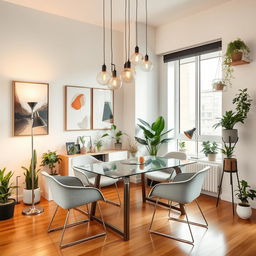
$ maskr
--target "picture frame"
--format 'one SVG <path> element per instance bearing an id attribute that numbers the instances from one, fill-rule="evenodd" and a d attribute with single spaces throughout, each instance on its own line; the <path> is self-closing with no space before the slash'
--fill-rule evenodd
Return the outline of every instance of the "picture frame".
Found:
<path id="1" fill-rule="evenodd" d="M 109 89 L 93 88 L 93 108 L 92 106 L 93 114 L 93 129 L 96 130 L 109 130 L 111 129 L 111 125 L 114 124 L 114 91 Z"/>
<path id="2" fill-rule="evenodd" d="M 66 85 L 65 88 L 65 130 L 68 131 L 76 131 L 91 130 L 92 128 L 92 88 L 81 86 L 76 86 Z"/>
<path id="3" fill-rule="evenodd" d="M 43 120 L 46 126 L 42 127 L 36 127 L 33 129 L 34 135 L 49 135 L 49 84 L 41 82 L 14 81 L 12 82 L 13 98 L 13 112 L 12 117 L 13 128 L 12 130 L 13 136 L 31 136 L 31 125 L 32 127 L 31 113 L 32 111 L 27 102 L 37 102 L 34 108 L 34 112 L 38 112 L 38 113 Z"/>

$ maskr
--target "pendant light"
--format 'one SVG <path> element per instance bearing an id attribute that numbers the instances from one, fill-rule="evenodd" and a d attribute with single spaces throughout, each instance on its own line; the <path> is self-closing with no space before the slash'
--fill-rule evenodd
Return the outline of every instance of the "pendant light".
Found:
<path id="1" fill-rule="evenodd" d="M 121 77 L 122 81 L 126 83 L 130 83 L 134 81 L 134 73 L 132 68 L 131 67 L 131 61 L 129 60 L 130 52 L 130 0 L 125 0 L 125 53 L 126 61 L 124 65 L 124 69 L 121 73 Z M 128 6 L 128 41 L 127 38 L 127 4 Z"/>
<path id="2" fill-rule="evenodd" d="M 96 78 L 98 83 L 102 85 L 107 85 L 110 79 L 110 75 L 107 71 L 107 68 L 105 62 L 105 0 L 103 0 L 103 63 L 101 72 L 98 73 L 97 78 Z"/>
<path id="3" fill-rule="evenodd" d="M 147 51 L 148 49 L 147 48 L 148 32 L 147 34 L 148 26 L 148 16 L 147 18 L 148 14 L 147 5 L 147 0 L 145 0 L 145 4 L 146 20 L 146 52 L 145 56 L 141 65 L 141 69 L 146 72 L 148 72 L 152 70 L 153 66 L 152 62 L 149 59 L 149 57 Z"/>
<path id="4" fill-rule="evenodd" d="M 113 41 L 112 37 L 113 32 L 112 25 L 112 0 L 110 0 L 110 27 L 111 36 L 110 34 L 111 46 L 111 66 L 112 76 L 109 81 L 107 85 L 109 88 L 113 90 L 121 88 L 122 84 L 122 82 L 119 76 L 117 76 L 117 72 L 115 66 L 115 64 L 113 62 Z"/>
<path id="5" fill-rule="evenodd" d="M 138 65 L 142 63 L 143 59 L 143 55 L 139 52 L 138 39 L 138 0 L 136 0 L 136 29 L 135 27 L 136 35 L 136 41 L 135 52 L 132 54 L 131 59 L 133 65 Z"/>

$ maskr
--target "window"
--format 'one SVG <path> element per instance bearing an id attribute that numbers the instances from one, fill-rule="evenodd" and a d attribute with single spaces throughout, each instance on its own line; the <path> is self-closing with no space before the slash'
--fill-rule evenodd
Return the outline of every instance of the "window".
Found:
<path id="1" fill-rule="evenodd" d="M 168 122 L 169 128 L 174 128 L 174 134 L 176 141 L 169 146 L 169 150 L 177 149 L 179 141 L 186 141 L 186 147 L 188 155 L 195 155 L 200 154 L 202 142 L 207 140 L 221 143 L 221 128 L 215 129 L 212 127 L 222 115 L 222 93 L 219 91 L 213 91 L 212 86 L 212 80 L 221 78 L 221 64 L 222 62 L 220 50 L 209 53 L 204 53 L 182 58 L 168 62 Z M 195 127 L 196 131 L 192 139 L 190 140 L 184 135 L 184 131 L 194 128 Z"/>

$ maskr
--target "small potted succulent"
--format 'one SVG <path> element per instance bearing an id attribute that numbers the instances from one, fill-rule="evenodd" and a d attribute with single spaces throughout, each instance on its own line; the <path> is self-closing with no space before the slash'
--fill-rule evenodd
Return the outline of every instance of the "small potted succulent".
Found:
<path id="1" fill-rule="evenodd" d="M 41 166 L 46 166 L 48 167 L 50 171 L 50 175 L 56 175 L 58 174 L 56 168 L 55 168 L 57 163 L 58 165 L 61 161 L 59 155 L 57 155 L 56 151 L 48 151 L 47 153 L 43 153 L 42 159 Z"/>
<path id="2" fill-rule="evenodd" d="M 120 130 L 118 132 L 117 127 L 117 126 L 113 124 L 111 127 L 112 133 L 112 135 L 107 133 L 103 135 L 107 136 L 111 136 L 111 138 L 115 140 L 115 149 L 122 149 L 121 137 L 125 134 Z"/>
<path id="3" fill-rule="evenodd" d="M 185 141 L 180 141 L 179 144 L 179 150 L 180 152 L 184 152 L 185 154 L 186 150 L 186 145 Z"/>
<path id="4" fill-rule="evenodd" d="M 224 145 L 222 149 L 221 148 L 222 153 L 227 157 L 224 158 L 223 169 L 226 171 L 237 171 L 237 159 L 235 158 L 233 158 L 234 153 L 234 149 L 236 144 L 235 142 L 233 145 L 230 143 L 224 143 Z"/>
<path id="5" fill-rule="evenodd" d="M 33 155 L 29 168 L 23 167 L 21 168 L 25 170 L 24 174 L 25 178 L 25 187 L 23 190 L 23 202 L 26 204 L 32 204 L 32 172 L 34 169 L 34 195 L 35 195 L 34 199 L 34 203 L 38 203 L 40 200 L 41 195 L 39 186 L 38 185 L 38 174 L 40 170 L 41 169 L 36 170 L 37 162 L 37 157 L 36 150 L 34 150 Z"/>
<path id="6" fill-rule="evenodd" d="M 203 148 L 201 152 L 202 152 L 207 156 L 209 161 L 214 161 L 216 160 L 216 156 L 218 152 L 218 146 L 216 142 L 212 142 L 212 143 L 209 141 L 204 141 L 202 144 Z"/>
<path id="7" fill-rule="evenodd" d="M 10 183 L 10 179 L 12 178 L 13 174 L 11 171 L 5 174 L 6 168 L 2 169 L 0 169 L 0 220 L 3 220 L 8 219 L 13 217 L 14 210 L 15 206 L 15 202 L 16 203 L 14 199 L 10 198 L 12 189 L 16 188 L 16 186 L 12 186 L 12 183 Z"/>
<path id="8" fill-rule="evenodd" d="M 107 136 L 110 136 L 107 134 L 103 134 L 101 137 L 95 140 L 94 144 L 96 151 L 96 152 L 100 152 L 102 148 L 103 144 L 103 140 L 102 139 Z"/>
<path id="9" fill-rule="evenodd" d="M 239 186 L 236 194 L 237 198 L 241 201 L 237 205 L 236 211 L 239 217 L 243 219 L 247 219 L 251 217 L 252 213 L 252 210 L 248 200 L 251 199 L 252 201 L 255 197 L 256 199 L 256 190 L 250 189 L 250 186 L 249 186 L 247 181 L 243 180 L 241 181 L 240 182 L 240 188 Z"/>

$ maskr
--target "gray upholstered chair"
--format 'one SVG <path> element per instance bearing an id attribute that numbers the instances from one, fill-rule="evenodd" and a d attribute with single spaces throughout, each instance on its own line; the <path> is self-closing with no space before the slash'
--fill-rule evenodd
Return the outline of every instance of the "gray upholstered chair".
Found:
<path id="1" fill-rule="evenodd" d="M 66 177 L 56 176 L 52 176 L 47 173 L 43 171 L 42 174 L 45 178 L 48 185 L 52 193 L 53 200 L 57 205 L 55 211 L 48 227 L 48 232 L 63 230 L 59 244 L 60 248 L 64 248 L 73 245 L 89 240 L 106 235 L 106 229 L 101 210 L 100 205 L 97 201 L 101 200 L 105 201 L 104 197 L 101 192 L 97 188 L 89 187 L 84 187 L 82 183 L 78 178 L 74 177 L 64 176 Z M 69 243 L 63 244 L 63 240 L 66 228 L 85 223 L 90 221 L 90 218 L 71 224 L 67 224 L 71 208 L 80 212 L 87 215 L 87 213 L 77 207 L 84 206 L 95 201 L 98 206 L 104 228 L 104 232 L 88 237 L 78 240 Z M 64 226 L 59 227 L 55 228 L 51 228 L 51 226 L 55 217 L 59 207 L 68 210 L 67 213 Z"/>
<path id="2" fill-rule="evenodd" d="M 194 240 L 190 225 L 190 224 L 208 228 L 208 224 L 204 215 L 198 203 L 197 199 L 200 195 L 206 172 L 211 168 L 207 167 L 202 170 L 196 173 L 192 174 L 189 173 L 176 176 L 173 182 L 169 183 L 160 183 L 154 186 L 150 192 L 149 197 L 155 197 L 157 198 L 154 211 L 149 229 L 150 232 L 156 234 L 160 235 L 180 241 L 186 243 L 193 244 Z M 151 229 L 153 224 L 154 216 L 155 218 L 156 209 L 159 199 L 166 199 L 172 202 L 173 201 L 184 205 L 185 214 L 186 220 L 183 220 L 175 218 L 169 218 L 169 219 L 185 223 L 187 223 L 190 233 L 191 237 L 191 241 L 183 239 L 170 235 L 156 231 Z M 188 218 L 187 213 L 185 209 L 185 205 L 195 200 L 196 203 L 204 219 L 205 224 L 201 224 L 189 221 Z"/>
<path id="3" fill-rule="evenodd" d="M 146 173 L 145 177 L 150 180 L 151 180 L 151 182 L 150 186 L 152 186 L 153 182 L 153 181 L 160 182 L 167 182 L 171 180 L 173 176 L 174 169 L 172 168 L 171 168 L 167 170 L 157 171 Z M 182 152 L 169 152 L 164 155 L 163 156 L 163 157 L 168 158 L 173 158 L 181 160 L 186 160 L 187 158 L 186 154 Z"/>
<path id="4" fill-rule="evenodd" d="M 74 167 L 77 166 L 84 166 L 95 163 L 100 163 L 101 161 L 91 156 L 79 156 L 72 159 L 72 166 L 74 173 L 75 176 L 81 180 L 84 186 L 94 186 L 95 182 L 96 175 L 90 172 L 81 170 L 77 168 Z M 114 185 L 117 193 L 119 203 L 118 203 L 108 200 L 105 201 L 107 202 L 120 207 L 121 205 L 120 195 L 119 194 L 117 184 L 118 179 L 113 179 L 105 176 L 101 176 L 100 183 L 100 188 L 103 187 Z"/>

